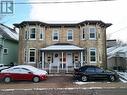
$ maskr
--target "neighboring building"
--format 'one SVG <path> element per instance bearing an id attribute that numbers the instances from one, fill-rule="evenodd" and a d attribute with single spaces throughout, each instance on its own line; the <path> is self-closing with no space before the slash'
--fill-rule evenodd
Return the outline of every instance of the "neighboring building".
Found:
<path id="1" fill-rule="evenodd" d="M 127 45 L 125 46 L 117 46 L 111 47 L 107 49 L 107 64 L 108 68 L 114 69 L 123 70 L 127 69 Z"/>
<path id="2" fill-rule="evenodd" d="M 79 23 L 67 24 L 53 24 L 45 23 L 38 21 L 24 21 L 19 24 L 14 24 L 15 27 L 19 28 L 19 63 L 26 64 L 28 64 L 43 68 L 44 69 L 48 69 L 50 73 L 54 71 L 59 72 L 65 70 L 66 72 L 77 67 L 82 66 L 86 64 L 97 65 L 106 68 L 107 61 L 106 54 L 106 28 L 110 26 L 112 24 L 108 23 L 105 23 L 101 21 L 91 20 L 88 21 L 84 21 Z"/>
<path id="3" fill-rule="evenodd" d="M 16 31 L 15 30 L 8 27 L 2 24 L 0 24 L 0 64 L 9 65 L 12 63 L 17 63 L 18 61 L 18 35 Z"/>
<path id="4" fill-rule="evenodd" d="M 113 47 L 117 45 L 117 41 L 115 39 L 113 40 L 107 40 L 106 47 L 107 45 L 107 48 Z"/>

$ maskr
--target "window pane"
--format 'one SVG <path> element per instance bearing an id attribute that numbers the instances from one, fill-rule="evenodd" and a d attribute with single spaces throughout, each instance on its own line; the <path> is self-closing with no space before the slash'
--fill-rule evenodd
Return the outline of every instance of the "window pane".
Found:
<path id="1" fill-rule="evenodd" d="M 35 28 L 32 28 L 30 32 L 30 38 L 35 38 Z"/>
<path id="2" fill-rule="evenodd" d="M 69 30 L 67 35 L 68 37 L 67 36 L 68 40 L 73 40 L 73 34 L 72 30 Z"/>
<path id="3" fill-rule="evenodd" d="M 92 68 L 88 68 L 87 67 L 86 72 L 92 73 L 95 72 L 95 69 L 91 67 Z"/>
<path id="4" fill-rule="evenodd" d="M 53 33 L 53 40 L 58 40 L 59 38 L 59 34 L 58 30 L 54 30 Z"/>
<path id="5" fill-rule="evenodd" d="M 30 55 L 29 61 L 31 62 L 35 62 L 35 49 L 30 49 L 30 53 L 29 57 Z"/>

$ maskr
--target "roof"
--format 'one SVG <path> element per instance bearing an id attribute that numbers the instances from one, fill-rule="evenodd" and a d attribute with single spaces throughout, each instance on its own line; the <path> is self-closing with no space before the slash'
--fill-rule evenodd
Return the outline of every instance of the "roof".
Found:
<path id="1" fill-rule="evenodd" d="M 44 26 L 57 27 L 62 27 L 60 26 L 69 27 L 73 27 L 80 26 L 85 24 L 88 25 L 86 24 L 92 25 L 96 25 L 96 24 L 102 27 L 106 27 L 106 28 L 112 25 L 111 23 L 105 23 L 99 20 L 87 20 L 85 21 L 84 21 L 76 23 L 48 23 L 37 21 L 24 21 L 18 24 L 13 24 L 14 26 L 20 28 L 18 27 L 22 27 L 28 24 L 29 25 L 39 25 Z"/>
<path id="2" fill-rule="evenodd" d="M 115 47 L 108 48 L 107 51 L 108 59 L 112 57 L 116 57 L 114 56 L 119 55 L 120 57 L 121 53 L 125 54 L 124 58 L 125 57 L 127 57 L 127 46 L 118 46 L 120 47 L 113 46 Z M 121 57 L 123 57 L 122 55 Z"/>
<path id="3" fill-rule="evenodd" d="M 9 27 L 2 24 L 0 24 L 0 35 L 4 38 L 12 40 L 18 41 L 18 36 L 17 32 L 13 29 Z"/>
<path id="4" fill-rule="evenodd" d="M 56 45 L 52 45 L 44 48 L 39 49 L 42 51 L 72 51 L 79 50 L 80 51 L 85 49 L 83 48 L 81 48 L 77 46 L 73 45 L 69 44 L 71 45 L 68 44 L 64 45 L 66 44 L 61 45 L 63 44 L 54 44 Z"/>

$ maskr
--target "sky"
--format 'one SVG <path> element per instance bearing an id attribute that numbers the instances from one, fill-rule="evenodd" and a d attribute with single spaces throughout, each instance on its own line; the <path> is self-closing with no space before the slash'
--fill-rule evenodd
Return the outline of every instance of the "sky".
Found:
<path id="1" fill-rule="evenodd" d="M 121 40 L 127 43 L 127 15 L 126 11 L 127 7 L 127 0 L 115 0 L 113 1 L 109 1 L 93 2 L 75 3 L 67 3 L 49 4 L 15 4 L 14 7 L 14 13 L 10 15 L 4 15 L 0 21 L 0 23 L 2 23 L 11 27 L 15 23 L 20 23 L 23 21 L 32 20 L 36 20 L 49 23 L 76 23 L 81 22 L 87 20 L 101 20 L 106 23 L 112 23 L 113 25 L 108 28 L 107 29 L 107 38 Z M 15 0 L 16 3 L 23 2 L 29 3 L 30 2 L 54 2 L 73 1 L 92 1 L 90 0 Z"/>

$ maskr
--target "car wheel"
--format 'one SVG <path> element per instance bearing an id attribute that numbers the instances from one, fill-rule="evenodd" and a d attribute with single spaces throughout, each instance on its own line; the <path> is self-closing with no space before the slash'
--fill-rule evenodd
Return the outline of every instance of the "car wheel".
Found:
<path id="1" fill-rule="evenodd" d="M 115 82 L 115 76 L 111 75 L 110 77 L 109 75 L 109 80 L 113 82 L 114 80 Z"/>
<path id="2" fill-rule="evenodd" d="M 81 78 L 83 82 L 86 82 L 88 80 L 87 76 L 82 76 L 82 78 Z"/>
<path id="3" fill-rule="evenodd" d="M 40 78 L 36 76 L 34 77 L 33 78 L 33 82 L 37 83 L 38 82 L 40 81 Z"/>
<path id="4" fill-rule="evenodd" d="M 5 77 L 4 80 L 5 83 L 7 83 L 11 82 L 11 78 L 9 77 Z"/>

